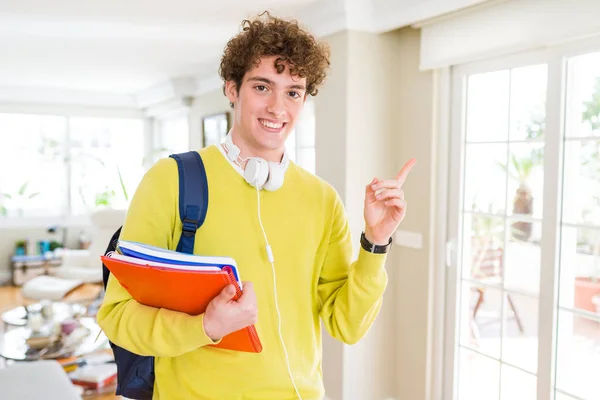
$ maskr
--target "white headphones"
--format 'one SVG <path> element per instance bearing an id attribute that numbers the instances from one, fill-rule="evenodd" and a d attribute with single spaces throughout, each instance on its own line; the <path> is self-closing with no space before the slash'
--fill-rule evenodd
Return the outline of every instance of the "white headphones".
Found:
<path id="1" fill-rule="evenodd" d="M 248 157 L 246 166 L 244 170 L 244 178 L 248 184 L 259 189 L 265 189 L 269 191 L 275 191 L 282 187 L 285 173 L 289 164 L 289 158 L 285 150 L 281 163 L 268 161 L 258 157 Z M 239 156 L 241 151 L 233 142 L 229 132 L 224 143 L 226 150 L 227 157 L 234 163 L 240 166 L 243 161 L 246 161 Z"/>
<path id="2" fill-rule="evenodd" d="M 228 159 L 235 165 L 241 168 L 242 162 L 247 161 L 243 174 L 246 182 L 256 189 L 257 197 L 258 219 L 265 241 L 267 256 L 272 268 L 275 305 L 278 317 L 278 331 L 280 340 L 283 347 L 289 375 L 296 394 L 299 400 L 302 400 L 292 373 L 288 354 L 281 330 L 281 314 L 279 309 L 277 292 L 276 273 L 274 263 L 274 256 L 265 231 L 261 217 L 260 209 L 260 199 L 259 190 L 263 188 L 269 191 L 274 191 L 280 188 L 283 184 L 285 172 L 289 164 L 289 159 L 287 153 L 284 148 L 284 153 L 281 163 L 269 162 L 261 158 L 255 157 L 244 158 L 240 157 L 240 149 L 233 143 L 230 132 L 223 143 Z"/>

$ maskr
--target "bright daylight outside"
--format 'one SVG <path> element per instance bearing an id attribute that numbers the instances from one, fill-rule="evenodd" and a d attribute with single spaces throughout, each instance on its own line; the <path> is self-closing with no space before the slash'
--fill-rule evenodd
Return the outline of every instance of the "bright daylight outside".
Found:
<path id="1" fill-rule="evenodd" d="M 143 124 L 140 119 L 98 118 L 19 114 L 0 114 L 0 127 L 5 145 L 0 148 L 0 199 L 0 215 L 12 217 L 61 217 L 77 215 L 85 215 L 91 211 L 108 207 L 121 208 L 126 206 L 144 171 L 145 156 Z"/>
<path id="2" fill-rule="evenodd" d="M 458 398 L 462 400 L 490 399 L 527 400 L 536 398 L 538 351 L 538 319 L 540 308 L 547 311 L 548 307 L 538 304 L 542 251 L 553 251 L 541 247 L 542 221 L 544 214 L 544 156 L 548 66 L 541 64 L 468 76 L 465 121 L 462 261 L 458 363 Z M 563 189 L 561 210 L 558 326 L 550 327 L 557 331 L 555 400 L 592 400 L 600 398 L 600 202 L 600 52 L 568 58 L 564 135 L 561 141 L 564 151 L 562 178 Z"/>

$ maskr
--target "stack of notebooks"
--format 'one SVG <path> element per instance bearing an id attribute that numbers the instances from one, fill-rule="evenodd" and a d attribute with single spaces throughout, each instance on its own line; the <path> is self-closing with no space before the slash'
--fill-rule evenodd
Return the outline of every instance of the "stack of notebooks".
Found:
<path id="1" fill-rule="evenodd" d="M 119 240 L 116 251 L 101 257 L 103 263 L 135 300 L 144 305 L 197 315 L 203 313 L 212 299 L 218 295 L 227 285 L 232 284 L 237 288 L 233 301 L 237 300 L 242 294 L 242 284 L 235 260 L 227 257 L 211 257 L 181 253 L 135 242 Z M 258 353 L 262 351 L 262 345 L 254 326 L 251 325 L 226 336 L 217 344 L 211 346 L 224 349 Z"/>

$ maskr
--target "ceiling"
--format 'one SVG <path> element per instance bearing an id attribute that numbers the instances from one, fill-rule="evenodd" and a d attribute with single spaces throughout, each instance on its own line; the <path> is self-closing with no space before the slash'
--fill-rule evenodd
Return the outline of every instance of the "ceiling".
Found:
<path id="1" fill-rule="evenodd" d="M 253 7 L 241 6 L 245 1 L 226 0 L 216 1 L 174 0 L 165 1 L 121 0 L 100 0 L 92 1 L 70 0 L 0 0 L 0 86 L 54 87 L 58 88 L 129 93 L 136 92 L 174 76 L 192 76 L 213 71 L 220 52 L 229 37 L 236 33 L 242 18 L 264 9 L 275 9 L 284 11 L 307 4 L 315 0 L 252 0 Z"/>
<path id="2" fill-rule="evenodd" d="M 332 25 L 333 18 L 341 29 L 347 20 L 345 10 L 361 10 L 379 8 L 389 15 L 391 7 L 397 11 L 416 10 L 422 14 L 424 4 L 430 16 L 436 15 L 436 8 L 445 9 L 450 2 L 455 9 L 484 0 L 226 0 L 211 1 L 193 0 L 0 0 L 0 88 L 28 88 L 72 90 L 125 94 L 134 94 L 175 77 L 205 77 L 216 73 L 221 52 L 228 39 L 237 32 L 242 19 L 267 9 L 281 16 L 293 16 L 317 29 Z M 320 13 L 321 17 L 309 20 Z"/>

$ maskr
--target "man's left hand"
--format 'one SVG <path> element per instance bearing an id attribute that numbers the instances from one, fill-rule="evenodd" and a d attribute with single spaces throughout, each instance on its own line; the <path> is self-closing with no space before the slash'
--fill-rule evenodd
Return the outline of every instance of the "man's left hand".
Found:
<path id="1" fill-rule="evenodd" d="M 404 193 L 402 187 L 409 173 L 417 161 L 411 158 L 402 168 L 395 179 L 385 180 L 373 179 L 366 188 L 364 215 L 366 224 L 365 235 L 367 240 L 378 245 L 386 245 L 392 235 L 398 227 L 405 215 L 407 203 L 404 199 Z"/>

